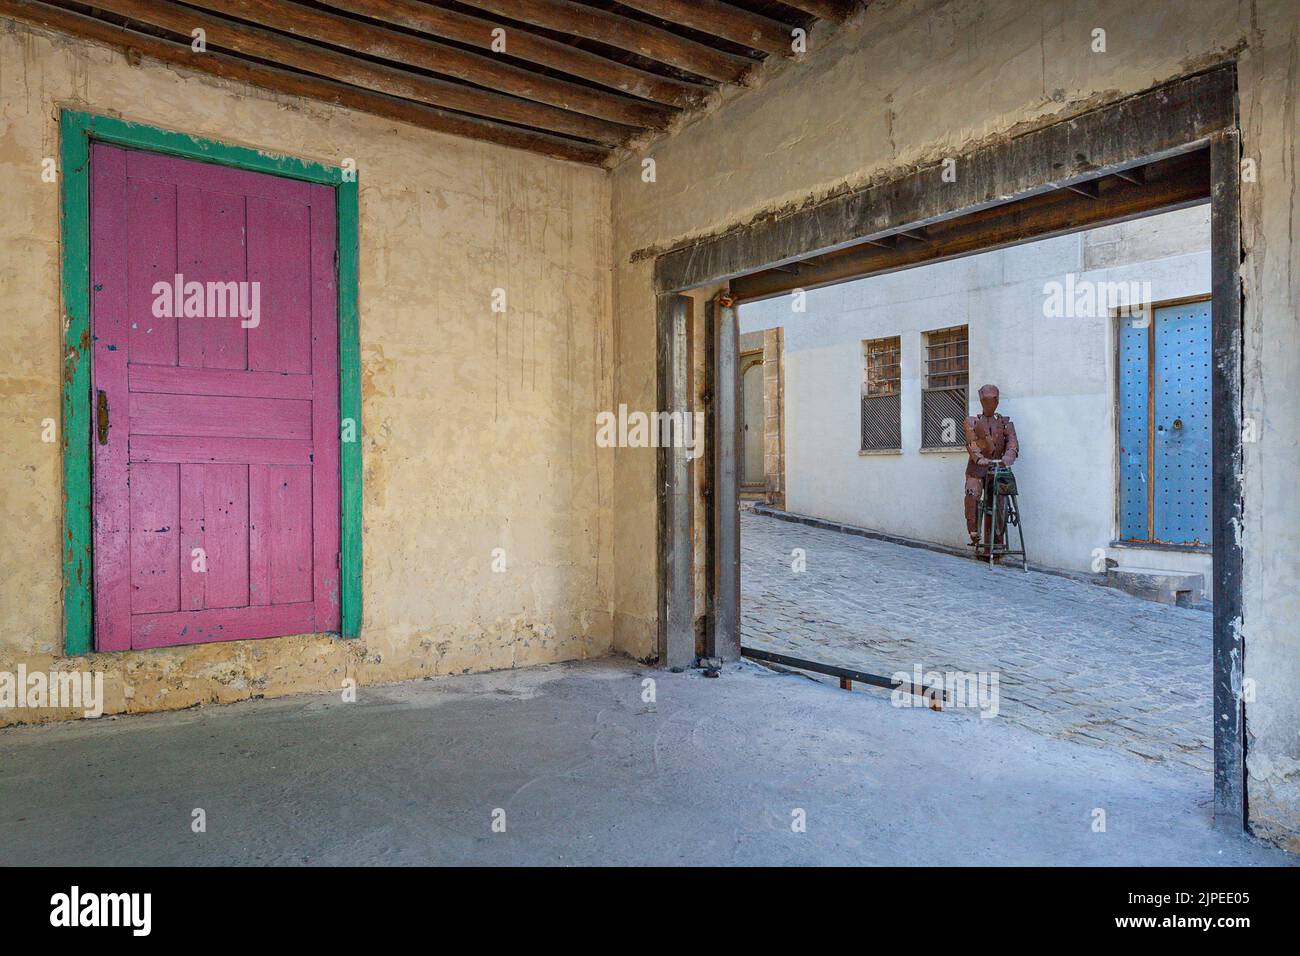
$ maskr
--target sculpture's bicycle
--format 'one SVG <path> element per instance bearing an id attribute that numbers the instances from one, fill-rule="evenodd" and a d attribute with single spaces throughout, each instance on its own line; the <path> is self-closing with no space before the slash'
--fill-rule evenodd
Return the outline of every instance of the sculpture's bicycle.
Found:
<path id="1" fill-rule="evenodd" d="M 973 546 L 977 560 L 988 560 L 990 566 L 1006 557 L 1020 557 L 1023 570 L 1028 570 L 1018 501 L 1016 481 L 1011 469 L 1003 464 L 1001 459 L 993 459 L 983 481 L 983 491 L 980 497 L 977 510 L 979 539 Z M 1009 548 L 1008 529 L 1014 527 L 1019 541 L 1019 549 Z"/>

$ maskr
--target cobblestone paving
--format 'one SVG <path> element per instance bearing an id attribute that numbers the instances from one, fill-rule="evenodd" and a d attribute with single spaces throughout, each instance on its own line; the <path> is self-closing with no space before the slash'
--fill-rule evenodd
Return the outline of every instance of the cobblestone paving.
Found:
<path id="1" fill-rule="evenodd" d="M 1212 770 L 1211 675 L 1212 618 L 1209 613 L 1139 600 L 1119 591 L 1032 571 L 989 566 L 962 558 L 803 525 L 746 511 L 742 513 L 742 643 L 749 646 L 886 675 L 920 666 L 926 671 L 997 672 L 999 717 L 1038 732 L 1095 746 L 1122 748 L 1149 760 L 1176 762 Z M 806 571 L 792 571 L 796 547 L 806 552 Z M 977 709 L 956 710 L 974 716 Z"/>

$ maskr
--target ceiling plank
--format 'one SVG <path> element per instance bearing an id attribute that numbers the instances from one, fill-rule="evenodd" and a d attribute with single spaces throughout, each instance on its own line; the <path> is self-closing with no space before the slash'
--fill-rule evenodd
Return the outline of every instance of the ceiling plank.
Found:
<path id="1" fill-rule="evenodd" d="M 0 14 L 41 27 L 125 49 L 163 62 L 290 96 L 312 99 L 398 121 L 429 130 L 525 150 L 559 159 L 600 166 L 611 153 L 608 149 L 461 115 L 318 78 L 271 67 L 218 53 L 195 56 L 188 43 L 176 42 L 131 30 L 36 0 L 0 0 Z"/>
<path id="2" fill-rule="evenodd" d="M 719 0 L 618 0 L 621 4 L 651 15 L 707 33 L 716 35 L 730 41 L 771 54 L 787 57 L 793 55 L 793 26 Z"/>
<path id="3" fill-rule="evenodd" d="M 696 106 L 710 91 L 709 87 L 651 73 L 556 40 L 519 30 L 511 30 L 507 36 L 505 53 L 511 57 L 542 65 L 635 96 L 680 108 Z M 492 31 L 500 26 L 496 22 L 424 3 L 419 0 L 321 0 L 329 6 L 376 20 L 491 50 L 493 40 Z"/>
<path id="4" fill-rule="evenodd" d="M 705 45 L 643 22 L 565 0 L 463 0 L 471 5 L 517 21 L 600 42 L 720 82 L 737 83 L 756 61 Z M 507 45 L 511 31 L 507 30 Z"/>
<path id="5" fill-rule="evenodd" d="M 626 141 L 637 130 L 602 120 L 513 97 L 384 66 L 322 47 L 204 14 L 188 8 L 160 5 L 152 0 L 95 0 L 95 7 L 188 37 L 195 28 L 205 29 L 208 46 L 257 57 L 362 88 L 439 107 L 595 141 L 603 145 L 617 145 Z M 209 54 L 194 53 L 195 60 Z"/>
<path id="6" fill-rule="evenodd" d="M 781 0 L 787 5 L 803 11 L 818 18 L 838 23 L 845 21 L 854 11 L 857 4 L 851 0 Z"/>
<path id="7" fill-rule="evenodd" d="M 677 111 L 554 78 L 510 64 L 498 58 L 479 54 L 283 0 L 185 0 L 191 6 L 243 19 L 309 40 L 328 43 L 407 66 L 416 67 L 556 107 L 635 127 L 663 129 Z"/>

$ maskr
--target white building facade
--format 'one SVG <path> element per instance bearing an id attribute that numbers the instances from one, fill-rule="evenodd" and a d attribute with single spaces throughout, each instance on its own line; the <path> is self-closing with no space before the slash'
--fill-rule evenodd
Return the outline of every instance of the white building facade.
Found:
<path id="1" fill-rule="evenodd" d="M 1208 351 L 1183 322 L 1208 321 L 1210 272 L 1207 205 L 741 306 L 741 335 L 782 328 L 785 509 L 928 543 L 964 548 L 967 539 L 963 510 L 964 447 L 942 447 L 955 438 L 937 419 L 922 434 L 926 384 L 951 385 L 953 370 L 966 365 L 966 414 L 978 412 L 977 388 L 989 382 L 1001 389 L 1000 411 L 1015 421 L 1021 452 L 1015 467 L 1030 563 L 1083 572 L 1101 570 L 1101 555 L 1124 567 L 1203 573 L 1207 594 L 1212 581 L 1209 545 L 1195 530 L 1160 538 L 1161 528 L 1196 526 L 1196 513 L 1209 507 L 1208 450 L 1209 396 L 1196 390 L 1208 372 Z M 862 398 L 882 389 L 898 399 L 875 403 L 898 420 L 888 439 L 864 437 Z M 868 381 L 866 353 L 888 354 L 896 336 L 897 371 L 875 368 Z M 1147 356 L 1120 351 L 1143 338 L 1151 325 L 1151 387 L 1146 393 Z M 1196 406 L 1191 413 L 1162 404 L 1165 393 Z M 1166 458 L 1169 448 L 1183 449 L 1183 458 Z M 1202 459 L 1184 450 L 1203 444 Z M 961 420 L 955 421 L 956 443 L 962 442 Z M 1148 502 L 1152 513 L 1149 533 L 1144 526 Z M 1157 333 L 1163 358 L 1156 367 Z"/>

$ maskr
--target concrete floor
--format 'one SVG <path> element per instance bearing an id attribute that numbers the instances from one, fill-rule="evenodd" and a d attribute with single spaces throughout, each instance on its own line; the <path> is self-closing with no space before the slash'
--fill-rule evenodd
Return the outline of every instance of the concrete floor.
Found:
<path id="1" fill-rule="evenodd" d="M 1243 837 L 1218 835 L 1210 826 L 1210 781 L 1194 769 L 1048 737 L 1001 721 L 893 707 L 884 692 L 848 692 L 745 662 L 727 667 L 719 679 L 649 670 L 624 660 L 608 660 L 360 689 L 357 704 L 334 694 L 0 731 L 0 863 L 11 864 L 998 864 L 1285 864 L 1292 858 Z M 657 703 L 642 702 L 645 677 L 655 678 Z M 190 830 L 195 808 L 206 811 L 206 833 Z M 506 833 L 492 833 L 493 810 L 505 810 Z M 1093 832 L 1094 807 L 1106 812 L 1106 833 Z M 791 831 L 794 810 L 806 812 L 806 833 Z"/>

